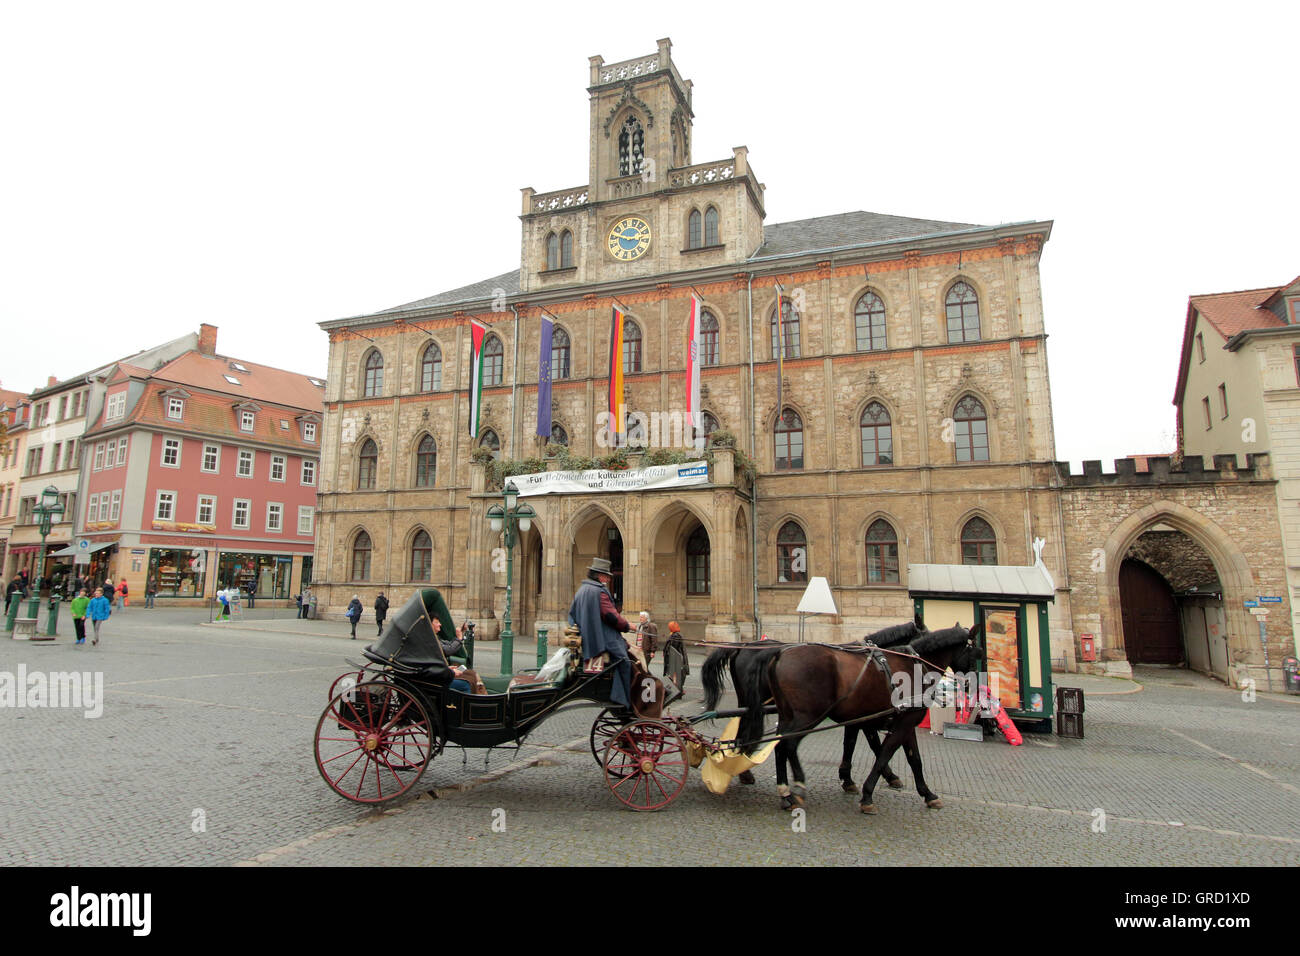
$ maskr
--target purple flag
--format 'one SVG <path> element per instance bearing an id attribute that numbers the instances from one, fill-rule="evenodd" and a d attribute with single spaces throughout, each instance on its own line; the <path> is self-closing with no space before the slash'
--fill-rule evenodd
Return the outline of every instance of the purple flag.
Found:
<path id="1" fill-rule="evenodd" d="M 552 346 L 553 324 L 549 317 L 543 316 L 541 320 L 538 390 L 537 435 L 549 439 L 551 434 L 552 422 L 551 408 L 552 400 L 552 363 L 551 356 Z"/>

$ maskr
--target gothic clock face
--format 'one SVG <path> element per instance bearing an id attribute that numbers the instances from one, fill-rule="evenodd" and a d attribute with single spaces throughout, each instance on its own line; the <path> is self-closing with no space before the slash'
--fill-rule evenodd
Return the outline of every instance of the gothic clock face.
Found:
<path id="1" fill-rule="evenodd" d="M 648 250 L 651 240 L 651 231 L 648 223 L 638 217 L 626 217 L 617 222 L 610 231 L 608 241 L 609 252 L 616 259 L 630 261 L 639 258 Z"/>

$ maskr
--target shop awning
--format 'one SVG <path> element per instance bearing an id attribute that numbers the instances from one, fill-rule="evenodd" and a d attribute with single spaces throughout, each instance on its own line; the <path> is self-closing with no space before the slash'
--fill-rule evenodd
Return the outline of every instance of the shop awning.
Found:
<path id="1" fill-rule="evenodd" d="M 1043 600 L 1054 600 L 1055 585 L 1050 575 L 1041 564 L 1026 566 L 913 564 L 909 566 L 908 588 L 910 593 L 921 595 L 956 595 Z"/>
<path id="2" fill-rule="evenodd" d="M 92 543 L 87 549 L 80 549 L 75 543 L 57 551 L 53 552 L 48 557 L 64 557 L 75 556 L 79 554 L 91 554 L 119 543 L 115 541 Z"/>

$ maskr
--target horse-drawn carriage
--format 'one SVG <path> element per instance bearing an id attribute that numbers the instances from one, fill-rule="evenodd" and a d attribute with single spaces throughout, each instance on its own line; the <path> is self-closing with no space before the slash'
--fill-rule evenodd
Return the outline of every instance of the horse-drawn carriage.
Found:
<path id="1" fill-rule="evenodd" d="M 763 743 L 777 743 L 779 781 L 784 784 L 784 750 L 794 762 L 796 786 L 803 784 L 794 751 L 798 740 L 828 717 L 845 726 L 898 713 L 900 708 L 888 702 L 878 713 L 849 714 L 869 664 L 865 659 L 848 693 L 831 700 L 824 714 L 817 705 L 795 699 L 795 710 L 763 704 L 769 689 L 782 704 L 779 681 L 769 687 L 756 677 L 747 691 L 749 705 L 733 712 L 710 710 L 691 718 L 666 714 L 657 709 L 649 716 L 617 706 L 610 697 L 617 676 L 614 665 L 588 671 L 578 652 L 552 679 L 513 684 L 496 693 L 469 693 L 450 687 L 454 674 L 433 624 L 436 618 L 442 634 L 454 634 L 454 624 L 439 591 L 424 588 L 391 618 L 380 640 L 363 651 L 367 660 L 335 680 L 315 733 L 315 759 L 322 777 L 338 794 L 361 804 L 382 804 L 409 793 L 448 744 L 464 749 L 518 748 L 548 717 L 577 708 L 602 707 L 590 730 L 591 749 L 612 795 L 634 810 L 657 810 L 671 803 L 684 790 L 690 767 L 711 759 L 722 766 Z M 743 716 L 744 745 L 702 736 L 694 728 L 704 720 Z M 763 715 L 780 711 L 776 736 L 762 741 Z M 659 702 L 668 705 L 681 693 L 671 686 Z M 776 677 L 779 648 L 773 647 L 772 669 L 764 674 Z M 959 629 L 961 642 L 971 645 L 966 630 Z"/>

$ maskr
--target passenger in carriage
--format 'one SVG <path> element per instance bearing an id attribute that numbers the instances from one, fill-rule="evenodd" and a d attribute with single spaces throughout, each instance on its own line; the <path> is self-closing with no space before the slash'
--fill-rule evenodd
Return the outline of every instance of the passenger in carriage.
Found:
<path id="1" fill-rule="evenodd" d="M 581 583 L 568 612 L 568 622 L 577 626 L 581 635 L 583 660 L 587 660 L 608 652 L 615 666 L 611 697 L 613 702 L 625 708 L 630 707 L 631 664 L 628 654 L 628 641 L 621 635 L 631 630 L 630 623 L 617 612 L 609 587 L 612 580 L 611 565 L 609 559 L 595 558 L 586 578 Z"/>
<path id="2" fill-rule="evenodd" d="M 449 686 L 453 689 L 470 694 L 486 694 L 486 688 L 475 671 L 462 666 L 452 665 L 451 669 L 455 676 Z M 441 622 L 439 616 L 433 615 L 430 619 L 435 633 L 445 655 L 448 659 L 463 652 L 465 625 L 461 626 L 455 638 L 451 640 L 443 639 L 441 632 Z"/>

